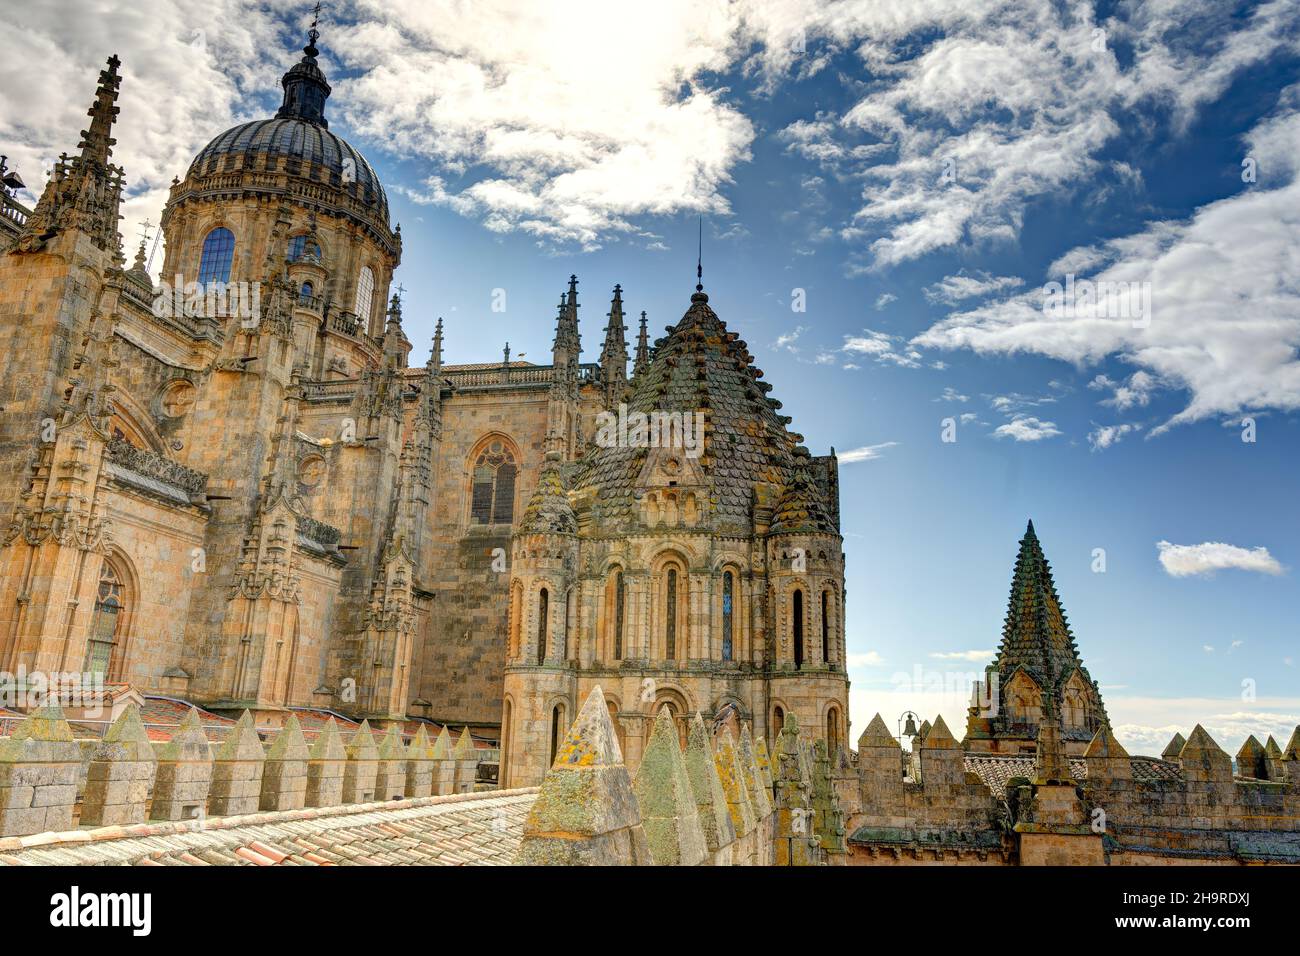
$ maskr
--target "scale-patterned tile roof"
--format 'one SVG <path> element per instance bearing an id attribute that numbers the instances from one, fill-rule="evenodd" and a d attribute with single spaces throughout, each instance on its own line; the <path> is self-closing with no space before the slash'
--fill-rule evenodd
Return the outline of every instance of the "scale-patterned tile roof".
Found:
<path id="1" fill-rule="evenodd" d="M 795 474 L 795 451 L 803 437 L 787 431 L 788 417 L 777 413 L 781 403 L 766 396 L 771 386 L 763 382 L 744 341 L 728 329 L 708 304 L 707 294 L 697 290 L 682 320 L 657 342 L 651 362 L 634 380 L 627 404 L 629 414 L 660 411 L 705 414 L 705 446 L 699 461 L 707 486 L 708 502 L 715 528 L 744 532 L 752 526 L 751 510 L 754 484 L 762 482 L 784 488 Z M 593 446 L 575 480 L 575 490 L 593 487 L 597 522 L 600 529 L 617 533 L 629 529 L 636 514 L 635 489 L 650 449 L 619 444 L 612 447 Z"/>
<path id="2" fill-rule="evenodd" d="M 197 830 L 192 822 L 152 823 L 0 839 L 0 866 L 68 865 L 310 866 L 317 865 L 507 865 L 512 863 L 521 841 L 524 821 L 537 796 L 536 788 L 411 799 L 380 803 L 266 813 L 210 819 Z"/>
<path id="3" fill-rule="evenodd" d="M 966 771 L 975 773 L 985 785 L 999 797 L 1006 792 L 1008 782 L 1015 777 L 1033 778 L 1036 758 L 1032 754 L 1022 755 L 967 753 L 964 758 Z M 1142 782 L 1178 782 L 1182 780 L 1182 770 L 1177 764 L 1150 757 L 1136 756 L 1130 758 L 1134 780 Z M 1087 765 L 1085 760 L 1076 757 L 1068 759 L 1071 773 L 1076 780 L 1087 779 Z"/>

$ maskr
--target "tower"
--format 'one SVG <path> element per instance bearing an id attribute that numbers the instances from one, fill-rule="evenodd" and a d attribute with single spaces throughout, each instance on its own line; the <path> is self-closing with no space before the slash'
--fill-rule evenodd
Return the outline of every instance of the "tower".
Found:
<path id="1" fill-rule="evenodd" d="M 1094 736 L 1107 719 L 1100 692 L 1083 664 L 1054 584 L 1052 573 L 1031 519 L 1020 542 L 1001 641 L 996 658 L 986 670 L 985 681 L 976 686 L 968 716 L 966 742 L 968 750 L 1011 753 L 1035 752 L 1041 724 L 1045 721 L 1070 755 L 1081 756 Z"/>

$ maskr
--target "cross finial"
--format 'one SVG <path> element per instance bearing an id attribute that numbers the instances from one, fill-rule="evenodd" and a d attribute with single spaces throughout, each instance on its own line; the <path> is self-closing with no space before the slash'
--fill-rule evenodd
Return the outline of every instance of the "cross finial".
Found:
<path id="1" fill-rule="evenodd" d="M 703 292 L 702 279 L 702 213 L 699 218 L 698 250 L 697 259 L 697 281 L 696 292 Z"/>
<path id="2" fill-rule="evenodd" d="M 321 3 L 317 2 L 313 9 L 313 19 L 308 33 L 309 41 L 308 46 L 303 50 L 310 56 L 315 56 L 317 52 L 315 44 L 320 35 L 318 27 L 321 8 Z"/>
<path id="3" fill-rule="evenodd" d="M 396 292 L 399 302 L 402 298 L 405 290 L 403 284 L 399 282 L 399 284 L 396 288 Z"/>
<path id="4" fill-rule="evenodd" d="M 141 225 L 141 228 L 139 236 L 142 246 L 149 241 L 150 237 L 149 231 L 152 227 L 153 224 L 146 219 Z"/>

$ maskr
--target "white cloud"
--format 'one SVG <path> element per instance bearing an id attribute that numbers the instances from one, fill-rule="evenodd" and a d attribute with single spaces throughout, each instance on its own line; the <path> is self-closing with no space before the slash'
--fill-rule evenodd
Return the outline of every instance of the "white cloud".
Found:
<path id="1" fill-rule="evenodd" d="M 959 392 L 951 386 L 946 386 L 940 397 L 934 401 L 957 402 L 965 403 L 969 400 L 970 396 L 963 394 Z"/>
<path id="2" fill-rule="evenodd" d="M 978 649 L 949 652 L 935 652 L 928 654 L 932 658 L 943 660 L 958 660 L 979 663 L 991 662 L 997 651 L 990 649 Z"/>
<path id="3" fill-rule="evenodd" d="M 859 0 L 828 4 L 810 0 L 790 0 L 780 4 L 746 3 L 742 15 L 751 32 L 767 40 L 752 62 L 772 83 L 787 71 L 801 76 L 825 67 L 829 50 L 854 50 L 871 79 L 860 100 L 839 118 L 825 112 L 792 123 L 783 134 L 792 151 L 863 180 L 862 202 L 842 234 L 867 245 L 864 268 L 890 266 L 951 245 L 1010 241 L 1018 237 L 1028 204 L 1091 178 L 1093 192 L 1135 188 L 1132 168 L 1100 158 L 1118 135 L 1143 136 L 1135 115 L 1143 105 L 1166 107 L 1175 132 L 1187 128 L 1200 105 L 1216 99 L 1239 72 L 1296 43 L 1291 25 L 1297 14 L 1294 0 L 1262 2 L 1247 16 L 1215 0 L 1120 5 L 1106 21 L 1096 19 L 1092 5 L 1054 5 L 1032 0 L 936 0 L 902 5 Z M 790 49 L 789 36 L 803 29 L 818 54 L 799 56 Z M 1110 41 L 1104 49 L 1094 48 L 1094 31 L 1104 27 Z M 1135 53 L 1120 60 L 1112 50 L 1121 44 Z"/>
<path id="4" fill-rule="evenodd" d="M 704 73 L 726 70 L 733 62 L 737 22 L 724 3 L 671 0 L 653 5 L 627 6 L 588 0 L 524 4 L 493 0 L 469 4 L 420 0 L 364 0 L 364 21 L 333 41 L 359 76 L 336 82 L 348 122 L 363 135 L 385 143 L 394 152 L 436 161 L 451 174 L 429 183 L 424 199 L 482 219 L 491 230 L 527 232 L 545 241 L 575 241 L 591 249 L 612 235 L 638 233 L 634 218 L 689 210 L 727 216 L 730 207 L 722 191 L 735 165 L 747 159 L 754 132 L 749 119 L 727 102 L 726 91 L 704 85 Z M 635 55 L 619 38 L 635 37 Z"/>
<path id="5" fill-rule="evenodd" d="M 1201 724 L 1221 748 L 1234 756 L 1249 735 L 1253 735 L 1263 742 L 1272 734 L 1284 747 L 1300 719 L 1300 698 L 1260 696 L 1248 710 L 1238 698 L 1189 697 L 1179 698 L 1110 695 L 1104 699 L 1117 738 L 1130 753 L 1158 756 L 1176 732 L 1187 738 L 1195 724 Z"/>
<path id="6" fill-rule="evenodd" d="M 1188 405 L 1150 433 L 1156 436 L 1176 424 L 1264 409 L 1300 410 L 1300 289 L 1293 281 L 1296 248 L 1300 248 L 1300 220 L 1290 213 L 1300 201 L 1296 143 L 1300 141 L 1300 87 L 1283 94 L 1283 111 L 1250 133 L 1250 154 L 1268 174 L 1249 190 L 1200 208 L 1186 221 L 1150 223 L 1143 231 L 1064 258 L 1088 259 L 1101 269 L 1091 277 L 1096 281 L 1150 282 L 1152 309 L 1149 326 L 1084 310 L 1070 318 L 1044 312 L 1042 292 L 1031 292 L 1004 302 L 949 316 L 913 340 L 915 345 L 945 348 L 969 348 L 983 355 L 1035 353 L 1083 366 L 1113 356 L 1140 368 L 1122 387 L 1105 376 L 1094 380 L 1095 387 L 1115 389 L 1108 403 L 1119 409 L 1145 405 L 1156 384 L 1186 390 Z"/>
<path id="7" fill-rule="evenodd" d="M 891 303 L 897 300 L 897 296 L 891 293 L 883 293 L 875 299 L 874 308 L 878 311 L 882 310 Z"/>
<path id="8" fill-rule="evenodd" d="M 1160 563 L 1168 574 L 1174 577 L 1209 576 L 1220 570 L 1237 569 L 1273 575 L 1283 574 L 1282 565 L 1271 555 L 1265 546 L 1248 549 L 1220 542 L 1209 542 L 1193 545 L 1176 545 L 1164 540 L 1157 542 Z"/>
<path id="9" fill-rule="evenodd" d="M 1053 422 L 1041 420 L 1035 417 L 1020 415 L 993 430 L 993 435 L 998 438 L 1009 437 L 1019 442 L 1027 442 L 1038 441 L 1058 436 L 1062 433 Z"/>
<path id="10" fill-rule="evenodd" d="M 848 668 L 853 669 L 880 666 L 884 664 L 884 659 L 877 651 L 869 651 L 858 653 L 849 653 L 846 657 L 846 663 Z"/>
<path id="11" fill-rule="evenodd" d="M 837 453 L 838 460 L 842 464 L 854 463 L 864 461 L 876 460 L 882 457 L 881 452 L 888 448 L 897 446 L 898 442 L 886 442 L 880 444 L 861 447 Z"/>
<path id="12" fill-rule="evenodd" d="M 1103 426 L 1097 426 L 1087 437 L 1092 450 L 1097 451 L 1104 450 L 1121 440 L 1123 436 L 1141 429 L 1141 425 L 1130 423 L 1122 423 L 1117 425 Z"/>
<path id="13" fill-rule="evenodd" d="M 840 351 L 867 356 L 882 364 L 893 364 L 901 367 L 914 368 L 920 367 L 922 357 L 920 352 L 907 346 L 904 338 L 875 330 L 864 329 L 860 335 L 846 335 Z"/>
<path id="14" fill-rule="evenodd" d="M 982 298 L 1022 286 L 1024 280 L 1013 276 L 993 276 L 985 271 L 974 275 L 958 274 L 947 276 L 923 290 L 924 298 L 933 303 L 951 305 L 970 298 Z"/>

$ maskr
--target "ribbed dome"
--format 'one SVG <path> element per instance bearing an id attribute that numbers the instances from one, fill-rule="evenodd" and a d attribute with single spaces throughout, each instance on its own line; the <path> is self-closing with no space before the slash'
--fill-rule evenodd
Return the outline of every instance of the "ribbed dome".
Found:
<path id="1" fill-rule="evenodd" d="M 232 157 L 244 155 L 244 169 L 282 169 L 290 162 L 302 162 L 322 167 L 329 172 L 321 181 L 348 192 L 366 204 L 373 205 L 384 223 L 388 224 L 388 209 L 386 195 L 375 171 L 362 154 L 340 137 L 329 131 L 324 111 L 331 89 L 317 62 L 318 51 L 314 44 L 319 35 L 314 24 L 302 59 L 281 78 L 285 98 L 275 118 L 255 121 L 231 128 L 213 139 L 193 160 L 187 176 L 204 175 L 237 167 Z M 301 170 L 310 175 L 315 170 Z M 289 166 L 290 173 L 299 171 Z"/>
<path id="2" fill-rule="evenodd" d="M 255 121 L 231 128 L 215 138 L 197 154 L 190 167 L 189 177 L 223 170 L 222 158 L 241 154 L 245 156 L 245 168 L 282 168 L 285 158 L 320 165 L 329 170 L 329 184 L 339 188 L 346 188 L 363 201 L 378 204 L 378 211 L 385 223 L 389 220 L 386 196 L 377 174 L 362 154 L 343 139 L 321 126 L 300 118 L 276 118 Z M 343 172 L 346 160 L 351 160 L 356 180 L 347 187 L 342 186 Z"/>

